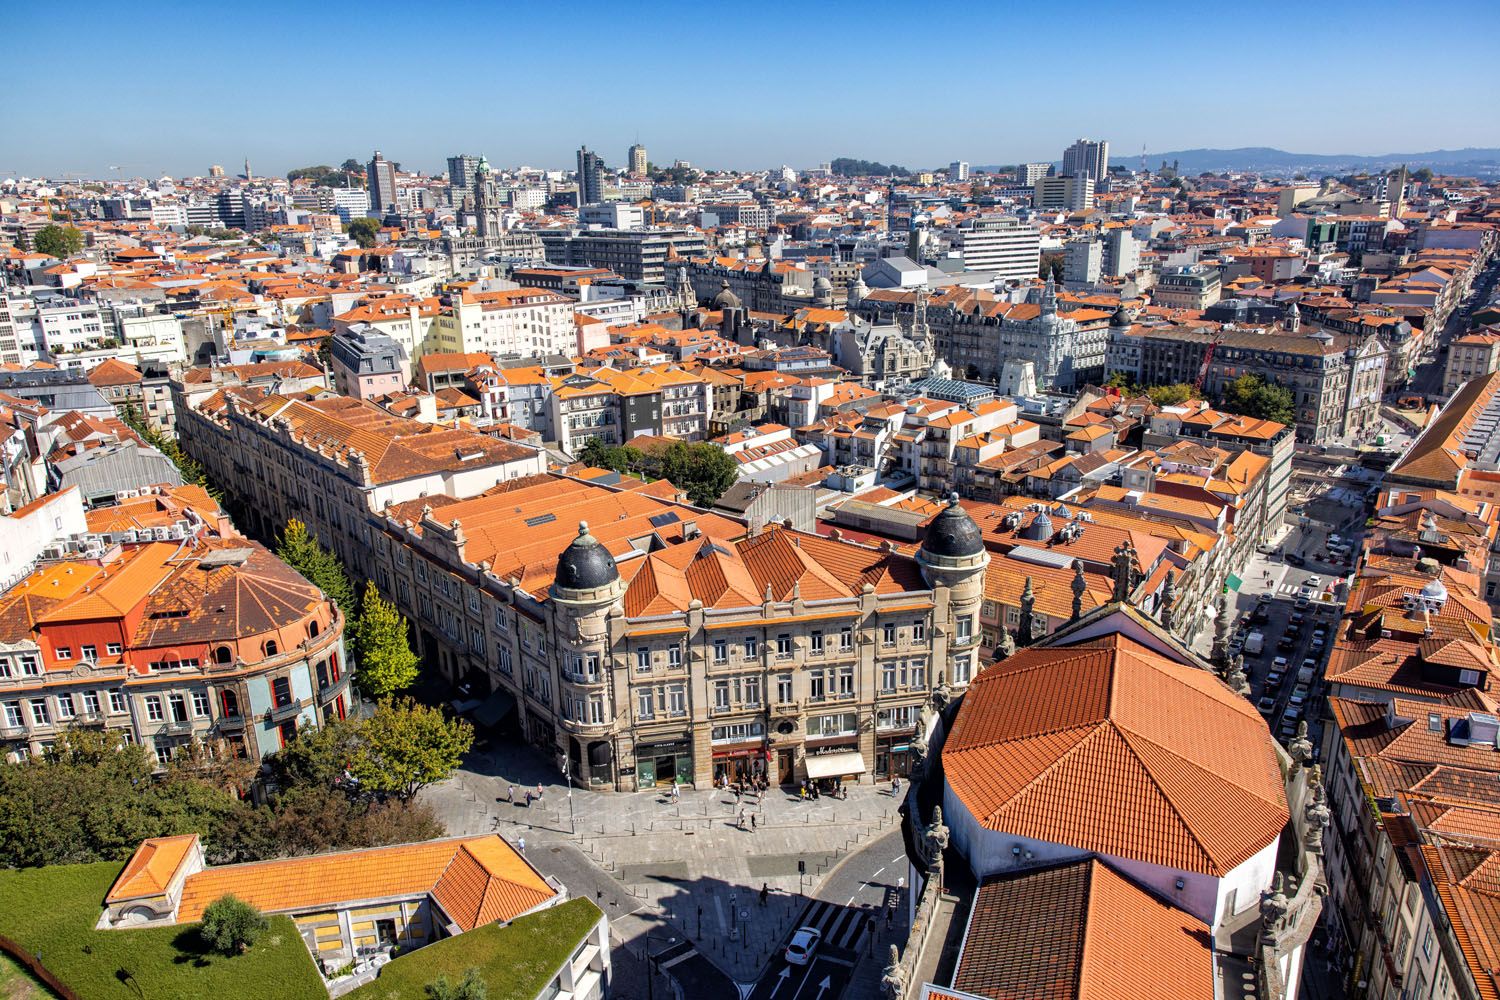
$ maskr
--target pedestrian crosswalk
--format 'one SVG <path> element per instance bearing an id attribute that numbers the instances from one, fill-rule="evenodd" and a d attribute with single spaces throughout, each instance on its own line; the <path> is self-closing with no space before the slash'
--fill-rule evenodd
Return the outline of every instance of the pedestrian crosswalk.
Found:
<path id="1" fill-rule="evenodd" d="M 868 909 L 852 907 L 821 900 L 813 900 L 804 912 L 798 927 L 814 927 L 822 933 L 820 948 L 835 948 L 853 951 L 857 950 L 867 930 L 873 928 L 876 914 Z"/>

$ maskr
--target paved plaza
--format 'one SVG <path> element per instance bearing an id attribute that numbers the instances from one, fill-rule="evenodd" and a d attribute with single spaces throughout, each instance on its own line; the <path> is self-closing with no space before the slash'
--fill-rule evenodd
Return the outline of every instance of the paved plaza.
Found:
<path id="1" fill-rule="evenodd" d="M 906 873 L 899 831 L 898 800 L 886 785 L 846 785 L 847 798 L 803 800 L 776 787 L 761 795 L 681 788 L 676 801 L 663 790 L 628 793 L 574 789 L 570 798 L 553 763 L 534 748 L 504 744 L 476 751 L 454 777 L 422 792 L 452 835 L 495 831 L 520 846 L 540 869 L 557 877 L 573 894 L 592 896 L 609 915 L 620 961 L 615 995 L 646 997 L 644 953 L 661 956 L 679 982 L 696 974 L 712 979 L 715 968 L 739 984 L 752 984 L 816 897 L 872 911 Z M 877 943 L 879 956 L 901 928 L 880 923 L 875 933 L 858 935 L 863 956 Z M 855 975 L 846 997 L 866 996 L 865 976 Z"/>

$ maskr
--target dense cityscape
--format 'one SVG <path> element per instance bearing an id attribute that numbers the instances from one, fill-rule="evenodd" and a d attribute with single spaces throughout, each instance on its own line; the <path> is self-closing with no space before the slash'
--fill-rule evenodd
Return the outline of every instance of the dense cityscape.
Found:
<path id="1" fill-rule="evenodd" d="M 1500 158 L 1480 148 L 1325 170 L 1267 148 L 1127 154 L 1095 134 L 1035 162 L 906 166 L 851 157 L 742 170 L 653 155 L 645 133 L 626 149 L 576 148 L 565 170 L 386 146 L 263 176 L 250 159 L 146 177 L 122 169 L 0 178 L 0 997 L 101 998 L 962 1000 L 1500 999 L 1500 635 Z"/>

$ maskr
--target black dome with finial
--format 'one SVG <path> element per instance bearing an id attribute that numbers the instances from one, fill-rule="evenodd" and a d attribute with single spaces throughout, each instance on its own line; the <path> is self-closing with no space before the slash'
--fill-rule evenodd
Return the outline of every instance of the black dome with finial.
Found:
<path id="1" fill-rule="evenodd" d="M 1131 323 L 1131 318 L 1129 313 L 1122 303 L 1113 314 L 1109 322 L 1109 327 L 1120 328 L 1130 327 Z"/>
<path id="2" fill-rule="evenodd" d="M 984 552 L 984 545 L 980 528 L 959 504 L 957 494 L 952 494 L 944 510 L 933 519 L 928 526 L 922 546 L 924 552 L 936 556 L 959 558 L 973 556 Z"/>
<path id="3" fill-rule="evenodd" d="M 560 555 L 555 578 L 555 586 L 564 589 L 578 591 L 591 591 L 607 586 L 619 578 L 618 569 L 612 556 L 603 544 L 590 534 L 587 521 L 580 521 L 578 535 Z"/>
<path id="4" fill-rule="evenodd" d="M 716 310 L 722 310 L 728 308 L 740 308 L 742 304 L 738 296 L 731 290 L 727 279 L 722 279 L 720 291 L 712 298 L 711 305 Z"/>

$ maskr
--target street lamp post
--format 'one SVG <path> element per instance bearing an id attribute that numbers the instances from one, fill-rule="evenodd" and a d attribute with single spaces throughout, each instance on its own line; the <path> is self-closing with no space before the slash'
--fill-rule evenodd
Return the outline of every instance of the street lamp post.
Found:
<path id="1" fill-rule="evenodd" d="M 648 1000 L 654 1000 L 654 982 L 657 971 L 656 956 L 652 953 L 651 944 L 652 938 L 659 928 L 651 928 L 645 935 L 646 970 L 647 976 Z M 666 938 L 666 942 L 669 947 L 676 943 L 676 938 L 669 935 Z"/>
<path id="2" fill-rule="evenodd" d="M 562 772 L 564 779 L 569 810 L 570 834 L 576 834 L 576 822 L 574 817 L 573 794 L 570 771 L 570 758 L 565 751 L 562 756 Z"/>

